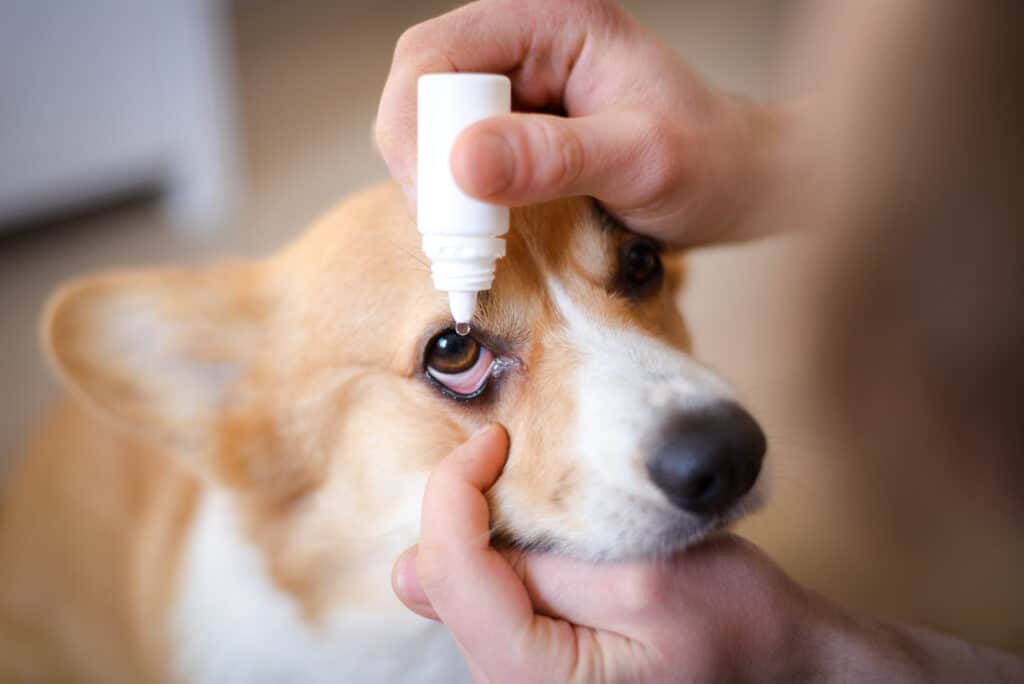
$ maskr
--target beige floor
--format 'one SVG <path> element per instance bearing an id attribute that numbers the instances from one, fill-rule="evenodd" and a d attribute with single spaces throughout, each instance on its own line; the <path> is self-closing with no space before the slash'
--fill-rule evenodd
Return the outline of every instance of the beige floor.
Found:
<path id="1" fill-rule="evenodd" d="M 155 204 L 142 202 L 0 238 L 0 454 L 11 453 L 26 426 L 53 392 L 35 343 L 35 319 L 47 292 L 58 282 L 76 274 L 113 265 L 204 259 L 225 253 L 259 254 L 288 239 L 337 198 L 386 175 L 370 144 L 371 123 L 395 39 L 406 26 L 452 6 L 451 2 L 303 0 L 246 0 L 236 5 L 235 28 L 248 195 L 238 218 L 210 245 L 182 239 L 163 221 Z M 792 237 L 746 247 L 714 250 L 696 256 L 691 288 L 684 302 L 700 355 L 731 378 L 768 428 L 777 472 L 774 503 L 745 528 L 803 582 L 864 609 L 922 621 L 997 643 L 1024 644 L 1010 617 L 1024 609 L 1021 592 L 1005 593 L 1018 583 L 991 545 L 978 545 L 973 530 L 961 530 L 957 539 L 939 537 L 910 545 L 898 533 L 864 529 L 863 508 L 877 505 L 855 466 L 841 458 L 843 447 L 825 427 L 829 404 L 814 383 L 816 351 L 808 317 L 818 282 L 817 247 L 806 238 Z M 707 75 L 728 89 L 767 98 L 776 92 L 775 72 L 793 2 L 637 0 L 626 4 Z M 941 565 L 947 548 L 980 557 L 986 573 L 971 574 L 955 563 Z M 964 589 L 980 575 L 983 586 Z"/>

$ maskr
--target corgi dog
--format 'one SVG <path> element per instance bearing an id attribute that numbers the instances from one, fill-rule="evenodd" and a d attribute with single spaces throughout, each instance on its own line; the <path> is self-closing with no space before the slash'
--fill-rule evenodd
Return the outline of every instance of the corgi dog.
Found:
<path id="1" fill-rule="evenodd" d="M 470 336 L 454 334 L 445 293 L 435 291 L 400 190 L 388 182 L 344 202 L 270 259 L 197 268 L 114 271 L 72 282 L 52 296 L 42 322 L 42 345 L 68 397 L 38 429 L 5 485 L 0 512 L 0 682 L 454 682 L 469 677 L 444 627 L 408 612 L 392 594 L 389 571 L 398 554 L 416 541 L 422 491 L 431 468 L 478 427 L 493 421 L 505 425 L 511 438 L 509 461 L 489 496 L 495 543 L 564 554 L 597 562 L 678 552 L 752 509 L 761 498 L 765 435 L 723 380 L 695 360 L 676 298 L 685 278 L 682 257 L 627 231 L 586 198 L 569 199 L 515 211 L 492 291 L 482 293 Z"/>

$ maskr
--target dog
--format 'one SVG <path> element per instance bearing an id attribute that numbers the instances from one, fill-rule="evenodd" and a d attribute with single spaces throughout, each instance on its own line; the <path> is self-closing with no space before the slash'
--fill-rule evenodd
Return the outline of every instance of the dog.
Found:
<path id="1" fill-rule="evenodd" d="M 752 509 L 764 496 L 761 473 L 766 436 L 720 377 L 697 362 L 676 299 L 686 275 L 682 256 L 627 231 L 589 199 L 576 198 L 516 210 L 492 291 L 483 293 L 470 336 L 454 334 L 445 295 L 434 290 L 416 231 L 396 186 L 388 182 L 345 201 L 270 259 L 192 268 L 107 272 L 63 286 L 51 299 L 41 324 L 44 350 L 68 397 L 41 425 L 7 483 L 0 511 L 0 678 L 4 681 L 163 682 L 453 682 L 468 676 L 445 628 L 407 612 L 392 594 L 388 575 L 395 557 L 416 540 L 421 497 L 430 469 L 480 425 L 500 421 L 511 435 L 509 461 L 489 495 L 495 543 L 594 560 L 663 556 L 687 547 Z"/>

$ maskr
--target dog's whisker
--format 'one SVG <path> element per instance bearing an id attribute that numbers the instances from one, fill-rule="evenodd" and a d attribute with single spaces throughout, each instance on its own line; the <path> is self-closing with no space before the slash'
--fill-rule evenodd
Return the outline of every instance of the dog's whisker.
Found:
<path id="1" fill-rule="evenodd" d="M 423 268 L 418 270 L 430 271 L 430 263 L 420 254 L 402 245 L 387 237 L 382 238 L 399 252 L 421 265 Z"/>

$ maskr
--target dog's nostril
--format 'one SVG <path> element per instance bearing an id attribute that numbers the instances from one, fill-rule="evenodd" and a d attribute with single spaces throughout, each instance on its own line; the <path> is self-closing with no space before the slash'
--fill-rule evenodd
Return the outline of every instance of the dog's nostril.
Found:
<path id="1" fill-rule="evenodd" d="M 720 479 L 713 473 L 702 474 L 698 473 L 695 477 L 683 480 L 680 493 L 684 498 L 693 500 L 707 498 L 708 494 L 712 492 Z"/>
<path id="2" fill-rule="evenodd" d="M 694 514 L 712 514 L 724 511 L 750 490 L 758 477 L 766 447 L 766 439 L 757 422 L 737 404 L 723 402 L 706 408 L 697 413 L 684 414 L 671 424 L 648 464 L 648 471 L 652 480 L 676 506 Z"/>

